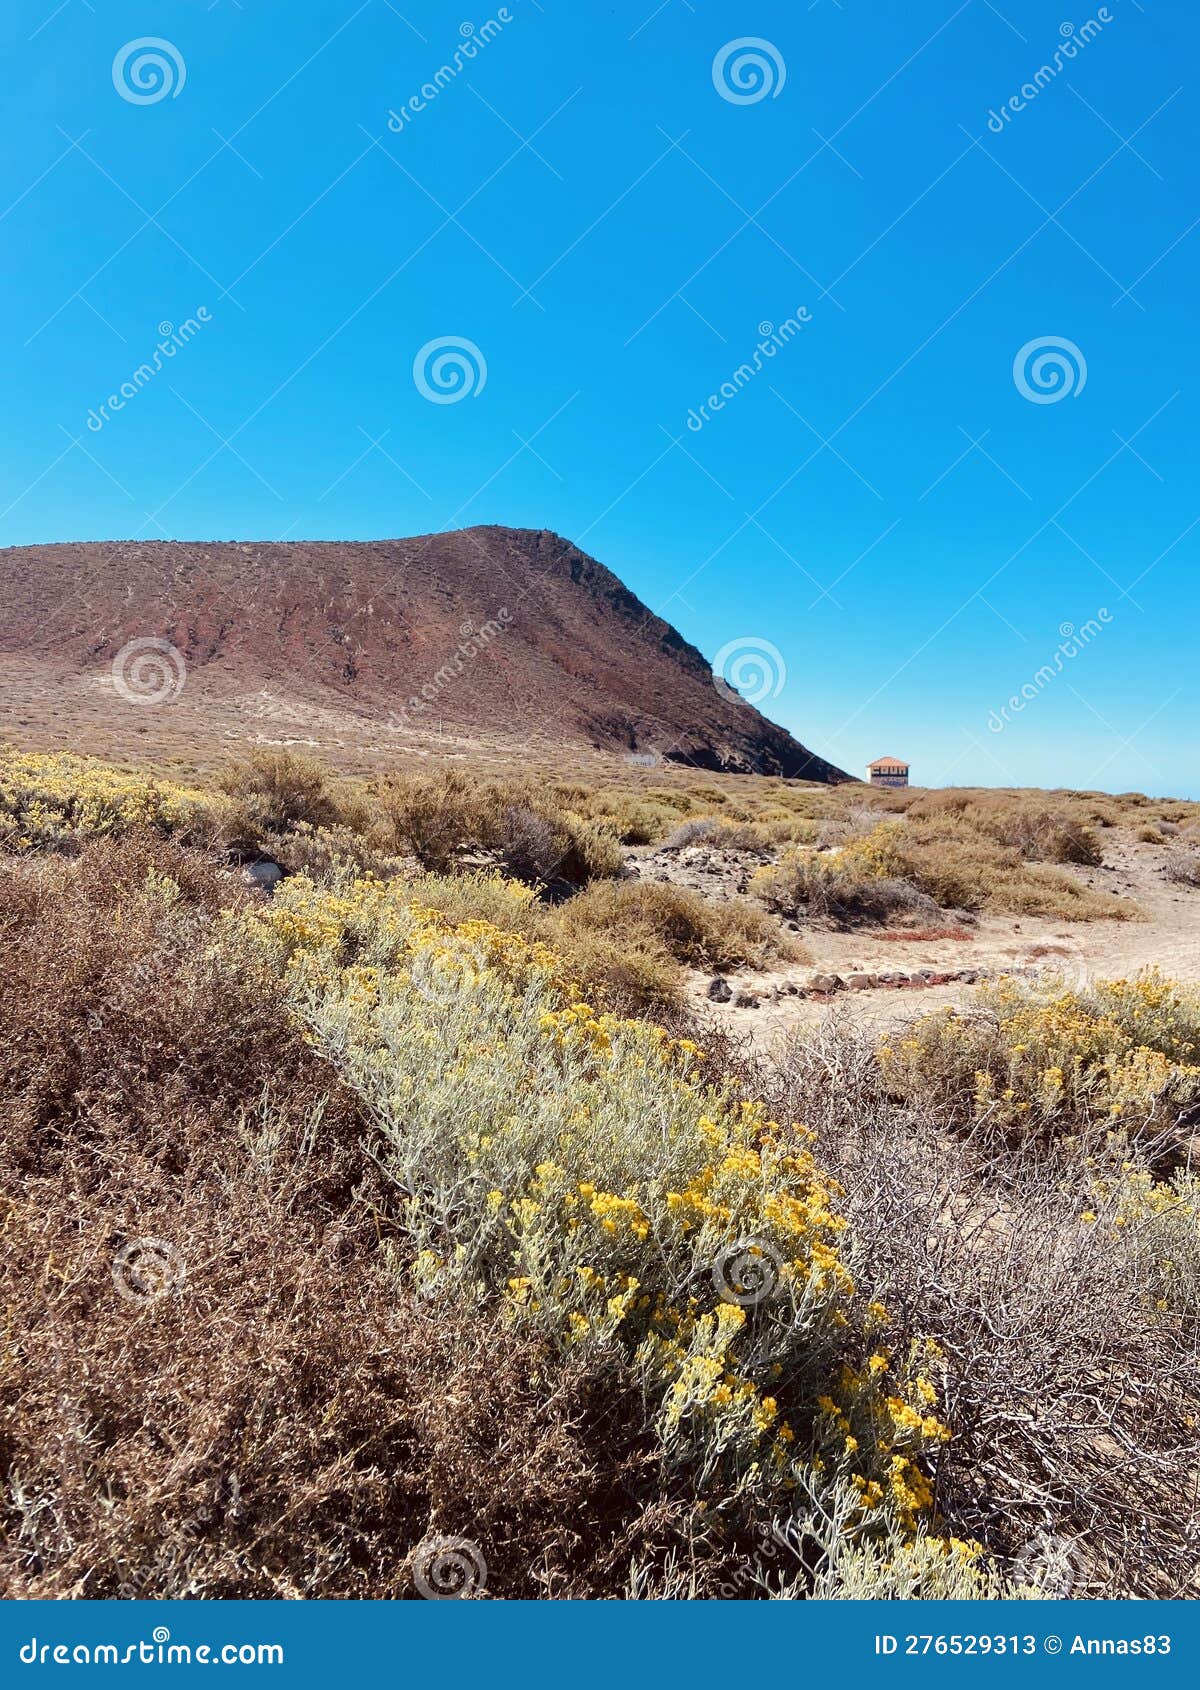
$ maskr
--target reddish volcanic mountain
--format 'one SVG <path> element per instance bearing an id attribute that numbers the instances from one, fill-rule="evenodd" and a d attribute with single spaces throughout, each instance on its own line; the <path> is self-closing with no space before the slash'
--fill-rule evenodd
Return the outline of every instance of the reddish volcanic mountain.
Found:
<path id="1" fill-rule="evenodd" d="M 104 752 L 148 740 L 198 755 L 215 740 L 284 739 L 353 754 L 419 752 L 447 745 L 545 753 L 598 750 L 719 770 L 760 772 L 819 781 L 847 779 L 722 684 L 718 686 L 703 655 L 644 605 L 605 567 L 550 532 L 484 527 L 396 541 L 233 543 L 150 542 L 62 544 L 0 550 L 0 672 L 4 702 L 0 734 L 25 744 L 51 743 Z"/>

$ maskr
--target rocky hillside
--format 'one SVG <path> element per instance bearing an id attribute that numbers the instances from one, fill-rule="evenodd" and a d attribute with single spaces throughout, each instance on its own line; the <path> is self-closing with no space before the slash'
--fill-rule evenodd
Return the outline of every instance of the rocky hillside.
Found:
<path id="1" fill-rule="evenodd" d="M 0 733 L 24 742 L 50 737 L 79 749 L 111 750 L 117 727 L 159 739 L 274 737 L 325 747 L 348 740 L 400 750 L 450 740 L 470 745 L 618 752 L 643 760 L 829 781 L 847 778 L 715 679 L 705 657 L 641 602 L 606 568 L 552 532 L 485 527 L 387 542 L 78 543 L 0 550 L 0 673 L 7 705 Z M 170 708 L 129 711 L 131 702 L 169 704 Z"/>

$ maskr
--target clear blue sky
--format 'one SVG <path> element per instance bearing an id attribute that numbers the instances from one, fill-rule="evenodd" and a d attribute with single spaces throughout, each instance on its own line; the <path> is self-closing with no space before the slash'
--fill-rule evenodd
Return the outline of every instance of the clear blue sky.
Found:
<path id="1" fill-rule="evenodd" d="M 1 22 L 9 113 L 0 143 L 5 378 L 0 543 L 139 536 L 185 538 L 380 537 L 488 522 L 555 529 L 581 543 L 711 656 L 734 641 L 770 641 L 787 678 L 763 707 L 820 753 L 854 769 L 882 751 L 909 756 L 921 782 L 1059 784 L 1197 795 L 1197 341 L 1196 6 L 1187 0 L 1083 0 L 1070 12 L 1040 0 L 754 0 L 510 0 L 504 11 L 487 0 L 154 0 L 8 0 Z M 443 337 L 475 344 L 487 381 L 456 403 L 431 403 L 413 378 L 417 352 Z M 154 353 L 162 324 L 179 324 L 209 318 L 117 414 L 98 410 Z M 1069 341 L 1066 371 L 1013 374 L 1022 347 Z M 804 313 L 804 328 L 754 371 L 760 329 Z M 147 36 L 168 42 L 166 96 L 142 50 L 120 51 Z M 491 39 L 454 65 L 467 23 Z M 1060 629 L 1099 628 L 1071 657 Z M 706 418 L 700 408 L 725 381 L 733 397 Z"/>

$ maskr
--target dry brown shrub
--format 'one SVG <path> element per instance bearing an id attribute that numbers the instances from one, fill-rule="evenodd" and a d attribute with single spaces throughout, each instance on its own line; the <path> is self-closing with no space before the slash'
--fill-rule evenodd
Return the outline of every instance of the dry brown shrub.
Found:
<path id="1" fill-rule="evenodd" d="M 674 828 L 662 842 L 663 850 L 679 850 L 709 841 L 713 838 L 718 824 L 711 818 L 693 818 L 684 821 Z"/>
<path id="2" fill-rule="evenodd" d="M 692 1497 L 671 1494 L 618 1355 L 587 1375 L 493 1316 L 414 1296 L 388 1252 L 398 1194 L 369 1156 L 372 1119 L 285 1013 L 276 993 L 237 952 L 215 942 L 222 907 L 243 897 L 233 876 L 156 840 L 92 846 L 78 861 L 7 862 L 0 869 L 0 925 L 6 965 L 0 985 L 0 1291 L 6 1311 L 6 1346 L 0 1368 L 0 1580 L 10 1594 L 29 1596 L 386 1597 L 413 1595 L 412 1552 L 429 1534 L 464 1536 L 480 1546 L 492 1596 L 613 1595 L 623 1587 L 632 1560 L 647 1570 L 673 1563 L 703 1591 L 721 1578 L 723 1544 L 696 1541 Z M 169 1270 L 161 1287 L 121 1271 L 126 1246 L 148 1249 Z"/>
<path id="3" fill-rule="evenodd" d="M 383 1269 L 365 1209 L 357 1222 L 324 1215 L 306 1199 L 302 1180 L 279 1179 L 225 1147 L 226 1177 L 178 1194 L 139 1180 L 115 1210 L 92 1198 L 82 1216 L 72 1213 L 71 1192 L 38 1189 L 10 1215 L 11 1246 L 50 1273 L 17 1304 L 21 1388 L 3 1389 L 8 1538 L 0 1572 L 11 1595 L 394 1598 L 413 1595 L 412 1552 L 430 1535 L 462 1535 L 478 1545 L 488 1568 L 487 1593 L 497 1596 L 610 1595 L 628 1558 L 678 1536 L 667 1497 L 658 1522 L 640 1520 L 628 1493 L 650 1462 L 629 1433 L 639 1417 L 621 1409 L 620 1385 L 577 1374 L 494 1320 L 399 1293 Z M 113 1249 L 130 1224 L 173 1242 L 187 1262 L 180 1288 L 141 1308 L 122 1300 L 111 1283 Z"/>
<path id="4" fill-rule="evenodd" d="M 1168 857 L 1165 866 L 1165 872 L 1168 879 L 1177 884 L 1192 887 L 1200 887 L 1200 852 L 1184 848 L 1173 850 Z"/>
<path id="5" fill-rule="evenodd" d="M 691 808 L 690 800 L 684 794 L 661 790 L 624 792 L 607 786 L 594 793 L 583 788 L 557 786 L 554 793 L 563 805 L 586 819 L 601 822 L 625 845 L 651 844 L 664 839 Z"/>
<path id="6" fill-rule="evenodd" d="M 912 821 L 926 823 L 925 836 L 932 839 L 940 830 L 951 840 L 966 827 L 983 837 L 1016 851 L 1024 860 L 1099 866 L 1103 860 L 1100 842 L 1089 823 L 1101 818 L 1095 806 L 1066 794 L 1049 798 L 1035 793 L 950 791 L 924 794 L 908 811 Z"/>
<path id="7" fill-rule="evenodd" d="M 570 936 L 586 932 L 610 935 L 615 941 L 636 944 L 648 939 L 659 943 L 672 957 L 693 967 L 717 969 L 765 966 L 772 958 L 795 954 L 778 924 L 749 902 L 738 897 L 711 903 L 695 890 L 666 883 L 643 880 L 596 883 L 561 907 L 561 925 Z"/>
<path id="8" fill-rule="evenodd" d="M 327 827 L 339 819 L 338 806 L 330 791 L 327 772 L 318 761 L 286 749 L 258 748 L 222 772 L 218 784 L 231 803 L 225 826 L 233 843 L 257 848 L 267 834 L 283 834 L 302 822 L 313 827 Z"/>
<path id="9" fill-rule="evenodd" d="M 843 871 L 904 879 L 944 908 L 971 910 L 991 909 L 1074 920 L 1138 918 L 1139 912 L 1130 902 L 1093 889 L 1053 869 L 1026 861 L 1016 846 L 1003 844 L 959 817 L 950 819 L 918 820 L 886 825 L 849 844 L 839 860 Z"/>
<path id="10" fill-rule="evenodd" d="M 399 776 L 382 783 L 376 795 L 380 818 L 375 841 L 386 852 L 411 853 L 425 869 L 443 872 L 467 857 L 486 855 L 513 876 L 530 884 L 580 886 L 596 878 L 620 874 L 624 862 L 616 835 L 599 822 L 587 819 L 561 806 L 555 796 L 524 781 L 477 782 L 453 769 L 433 776 Z"/>
<path id="11" fill-rule="evenodd" d="M 683 1005 L 683 982 L 679 965 L 660 941 L 648 933 L 635 940 L 589 929 L 569 930 L 559 929 L 551 938 L 566 972 L 595 1007 L 622 1016 L 646 1015 L 660 1021 L 666 1012 Z"/>
<path id="12" fill-rule="evenodd" d="M 378 843 L 386 852 L 410 852 L 424 868 L 435 871 L 446 870 L 462 850 L 476 841 L 483 825 L 474 787 L 460 771 L 445 770 L 434 776 L 395 777 L 381 783 L 375 795 L 379 814 Z"/>
<path id="13" fill-rule="evenodd" d="M 850 927 L 882 924 L 902 920 L 930 925 L 942 914 L 937 902 L 900 877 L 863 872 L 850 861 L 836 855 L 804 850 L 786 853 L 778 862 L 757 873 L 751 889 L 771 909 L 783 915 Z"/>
<path id="14" fill-rule="evenodd" d="M 1047 1533 L 1071 1545 L 1077 1596 L 1193 1596 L 1197 1506 L 1194 1426 L 1200 1413 L 1195 1296 L 1168 1310 L 1153 1285 L 1157 1269 L 1132 1223 L 1122 1232 L 1080 1221 L 1083 1210 L 1098 1206 L 1094 1171 L 1079 1153 L 1044 1157 L 949 1136 L 935 1114 L 899 1108 L 886 1097 L 870 1044 L 859 1034 L 833 1026 L 817 1039 L 794 1038 L 757 1080 L 778 1120 L 802 1120 L 815 1130 L 823 1160 L 846 1189 L 845 1207 L 860 1254 L 856 1272 L 864 1293 L 879 1297 L 893 1317 L 885 1338 L 897 1354 L 931 1336 L 943 1352 L 944 1417 L 954 1433 L 935 1461 L 936 1507 L 949 1530 L 981 1541 L 1000 1557 L 1017 1556 Z"/>

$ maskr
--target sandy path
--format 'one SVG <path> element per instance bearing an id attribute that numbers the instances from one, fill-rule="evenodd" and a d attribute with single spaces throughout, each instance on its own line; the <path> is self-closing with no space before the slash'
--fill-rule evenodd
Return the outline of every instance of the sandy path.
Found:
<path id="1" fill-rule="evenodd" d="M 1071 984 L 1130 975 L 1152 965 L 1181 982 L 1200 985 L 1200 889 L 1175 885 L 1164 874 L 1165 848 L 1137 841 L 1129 829 L 1113 829 L 1102 832 L 1106 862 L 1100 869 L 1064 869 L 1084 884 L 1130 899 L 1146 919 L 1135 921 L 1068 922 L 1029 917 L 983 916 L 960 937 L 922 939 L 876 931 L 839 932 L 803 927 L 799 935 L 814 960 L 767 972 L 729 974 L 729 984 L 760 999 L 756 1009 L 707 1002 L 708 975 L 692 975 L 688 994 L 720 1022 L 770 1044 L 794 1027 L 818 1025 L 830 1013 L 875 1030 L 896 1025 L 941 1004 L 966 1004 L 975 989 L 967 983 L 840 991 L 830 997 L 771 996 L 803 983 L 816 971 L 842 976 L 889 971 L 948 973 L 973 968 L 987 975 L 1019 970 L 1061 974 Z"/>

